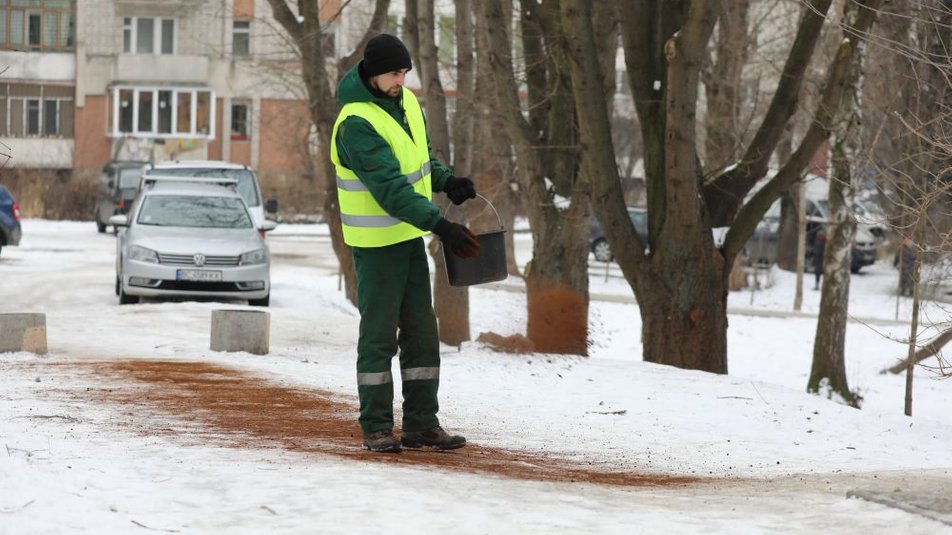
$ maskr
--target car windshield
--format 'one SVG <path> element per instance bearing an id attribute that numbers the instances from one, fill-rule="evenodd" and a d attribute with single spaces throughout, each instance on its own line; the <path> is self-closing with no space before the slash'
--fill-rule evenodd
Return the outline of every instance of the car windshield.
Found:
<path id="1" fill-rule="evenodd" d="M 142 167 L 137 168 L 130 168 L 120 169 L 118 174 L 119 180 L 119 189 L 133 189 L 137 188 L 142 172 Z"/>
<path id="2" fill-rule="evenodd" d="M 144 199 L 137 220 L 139 224 L 146 225 L 163 226 L 237 229 L 252 228 L 252 222 L 247 210 L 239 198 L 231 197 L 194 196 L 184 195 L 150 195 Z"/>
<path id="3" fill-rule="evenodd" d="M 236 179 L 238 182 L 238 192 L 249 206 L 259 206 L 261 203 L 256 190 L 255 185 L 254 176 L 250 170 L 242 169 L 198 168 L 175 167 L 164 169 L 156 169 L 152 171 L 152 174 L 164 176 L 185 176 L 209 178 L 223 178 Z"/>

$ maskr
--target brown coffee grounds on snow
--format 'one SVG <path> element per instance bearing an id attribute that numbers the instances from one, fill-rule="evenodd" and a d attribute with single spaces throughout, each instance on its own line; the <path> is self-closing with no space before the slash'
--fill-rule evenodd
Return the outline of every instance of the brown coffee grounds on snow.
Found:
<path id="1" fill-rule="evenodd" d="M 107 381 L 98 388 L 91 388 L 72 394 L 96 403 L 109 403 L 125 406 L 116 422 L 120 427 L 148 435 L 172 436 L 190 443 L 215 443 L 238 448 L 277 448 L 408 467 L 437 467 L 445 470 L 535 481 L 578 482 L 624 486 L 681 486 L 708 481 L 702 478 L 628 472 L 606 464 L 550 457 L 543 453 L 500 449 L 470 443 L 462 449 L 446 452 L 404 450 L 402 454 L 385 454 L 366 452 L 360 448 L 360 432 L 356 421 L 357 407 L 352 399 L 317 389 L 288 387 L 241 370 L 200 362 L 153 360 L 128 360 L 101 362 L 63 362 L 57 363 Z"/>

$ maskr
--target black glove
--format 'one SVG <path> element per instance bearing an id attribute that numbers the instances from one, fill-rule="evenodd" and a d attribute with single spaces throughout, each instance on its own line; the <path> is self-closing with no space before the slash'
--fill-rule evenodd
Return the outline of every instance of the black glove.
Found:
<path id="1" fill-rule="evenodd" d="M 456 256 L 464 259 L 476 257 L 479 253 L 480 245 L 475 235 L 465 226 L 441 218 L 435 226 L 433 232 L 438 235 L 444 247 L 446 247 Z"/>
<path id="2" fill-rule="evenodd" d="M 455 205 L 459 205 L 471 198 L 475 198 L 476 194 L 473 181 L 470 178 L 450 176 L 446 181 L 443 191 Z"/>

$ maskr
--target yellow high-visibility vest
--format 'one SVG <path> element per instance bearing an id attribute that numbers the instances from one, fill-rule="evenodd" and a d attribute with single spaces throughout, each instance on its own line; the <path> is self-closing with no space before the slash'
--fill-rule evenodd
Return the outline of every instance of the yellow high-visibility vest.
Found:
<path id="1" fill-rule="evenodd" d="M 379 106 L 370 102 L 347 103 L 342 109 L 333 128 L 331 143 L 331 159 L 335 166 L 343 235 L 346 244 L 357 247 L 379 247 L 402 242 L 430 233 L 391 216 L 379 205 L 359 178 L 352 170 L 342 165 L 338 155 L 336 139 L 339 126 L 348 117 L 357 116 L 367 120 L 382 138 L 388 142 L 400 165 L 400 170 L 405 180 L 412 185 L 415 191 L 429 200 L 432 198 L 430 159 L 423 115 L 415 95 L 404 87 L 402 101 L 412 138 L 394 118 Z"/>

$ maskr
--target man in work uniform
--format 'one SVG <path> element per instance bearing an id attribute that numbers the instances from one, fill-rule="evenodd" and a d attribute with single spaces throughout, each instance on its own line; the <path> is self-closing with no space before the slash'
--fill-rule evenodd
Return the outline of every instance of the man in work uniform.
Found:
<path id="1" fill-rule="evenodd" d="M 444 246 L 462 259 L 477 256 L 480 243 L 465 226 L 445 220 L 431 200 L 433 191 L 445 192 L 456 205 L 476 196 L 472 180 L 456 176 L 431 156 L 422 110 L 413 93 L 403 87 L 405 76 L 411 67 L 410 55 L 400 39 L 383 33 L 368 41 L 362 61 L 341 78 L 337 94 L 342 107 L 332 133 L 331 158 L 335 164 L 344 241 L 353 248 L 357 280 L 358 307 L 361 317 L 357 353 L 357 378 L 364 449 L 380 452 L 398 452 L 403 448 L 455 449 L 465 445 L 465 438 L 445 433 L 437 420 L 440 361 L 437 325 L 431 299 L 429 269 L 422 235 L 437 233 Z M 403 394 L 402 435 L 399 440 L 393 435 L 393 380 L 390 363 L 398 350 Z"/>

